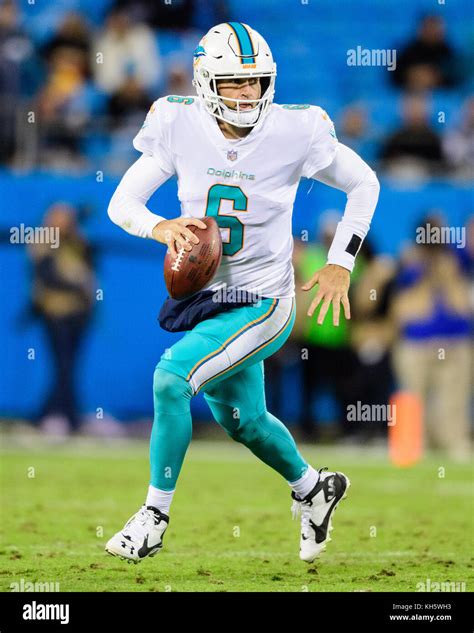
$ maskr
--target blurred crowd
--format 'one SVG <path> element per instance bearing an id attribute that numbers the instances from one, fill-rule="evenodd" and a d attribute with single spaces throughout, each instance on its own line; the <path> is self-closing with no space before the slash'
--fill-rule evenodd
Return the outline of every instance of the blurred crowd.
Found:
<path id="1" fill-rule="evenodd" d="M 350 292 L 351 318 L 349 322 L 342 314 L 339 328 L 333 327 L 331 307 L 323 324 L 318 326 L 316 316 L 310 319 L 305 314 L 314 295 L 300 289 L 326 261 L 326 255 L 341 214 L 329 209 L 321 216 L 315 242 L 295 241 L 294 263 L 296 276 L 297 317 L 291 337 L 285 348 L 265 362 L 270 409 L 284 420 L 284 396 L 290 374 L 299 374 L 297 390 L 300 394 L 299 423 L 301 432 L 309 439 L 342 439 L 346 441 L 380 441 L 387 436 L 387 419 L 350 421 L 347 409 L 357 401 L 365 405 L 386 407 L 397 392 L 407 392 L 416 396 L 421 404 L 426 448 L 447 451 L 453 458 L 466 459 L 469 455 L 471 428 L 473 361 L 472 328 L 472 281 L 474 277 L 474 215 L 465 229 L 463 248 L 454 243 L 438 243 L 434 240 L 416 240 L 406 246 L 397 260 L 374 252 L 368 238 L 363 244 L 352 275 Z M 436 209 L 420 219 L 413 228 L 413 235 L 442 229 L 447 223 L 441 212 Z M 326 405 L 329 396 L 332 407 Z"/>
<path id="2" fill-rule="evenodd" d="M 193 91 L 190 73 L 192 59 L 169 58 L 165 72 L 160 49 L 160 40 L 166 32 L 187 33 L 194 42 L 200 38 L 200 30 L 227 19 L 225 0 L 176 0 L 171 3 L 119 0 L 109 6 L 99 24 L 92 23 L 86 11 L 70 12 L 58 3 L 55 27 L 40 36 L 36 33 L 34 20 L 21 14 L 16 0 L 2 0 L 0 8 L 0 161 L 8 165 L 53 169 L 88 168 L 95 158 L 106 154 L 124 158 L 111 166 L 120 172 L 130 163 L 132 138 L 141 125 L 152 101 L 164 94 L 188 94 Z M 45 9 L 44 22 L 48 22 L 48 15 Z"/>
<path id="3" fill-rule="evenodd" d="M 118 174 L 135 158 L 130 140 L 139 128 L 152 101 L 165 94 L 193 94 L 191 53 L 198 40 L 211 25 L 231 19 L 229 5 L 223 0 L 179 0 L 169 4 L 139 0 L 99 1 L 104 13 L 93 22 L 86 11 L 78 12 L 57 9 L 49 29 L 39 31 L 34 20 L 22 14 L 15 0 L 3 0 L 0 5 L 0 162 L 14 167 L 80 170 L 100 165 Z M 340 140 L 358 151 L 377 168 L 407 178 L 452 174 L 462 178 L 472 177 L 474 122 L 474 100 L 466 97 L 464 63 L 466 52 L 454 49 L 441 16 L 429 15 L 421 19 L 410 40 L 397 50 L 396 70 L 383 75 L 384 89 L 392 89 L 398 106 L 381 131 L 373 119 L 369 100 L 377 96 L 371 91 L 355 103 L 340 102 L 330 114 L 335 120 Z M 457 95 L 456 107 L 449 125 L 439 118 L 435 94 L 443 94 L 447 104 L 451 95 Z M 291 77 L 279 76 L 277 84 L 284 81 L 291 86 Z M 43 20 L 48 24 L 48 12 Z"/>

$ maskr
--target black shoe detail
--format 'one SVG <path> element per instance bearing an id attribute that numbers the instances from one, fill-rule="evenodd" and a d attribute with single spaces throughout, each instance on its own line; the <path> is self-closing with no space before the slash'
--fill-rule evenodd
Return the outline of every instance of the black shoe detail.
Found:
<path id="1" fill-rule="evenodd" d="M 326 538 L 327 532 L 327 525 L 325 526 L 327 516 L 326 514 L 325 521 L 324 519 L 322 526 L 317 526 L 311 519 L 309 522 L 310 527 L 312 528 L 315 534 L 315 540 L 317 544 L 319 544 L 323 542 Z"/>
<path id="2" fill-rule="evenodd" d="M 144 542 L 140 548 L 137 553 L 139 557 L 139 558 L 143 558 L 147 556 L 151 555 L 155 553 L 160 549 L 162 548 L 162 541 L 161 539 L 160 543 L 152 547 L 148 547 L 148 536 L 146 536 Z"/>
<path id="3" fill-rule="evenodd" d="M 165 514 L 157 508 L 153 506 L 146 506 L 146 509 L 153 511 L 153 512 L 155 516 L 155 524 L 156 526 L 159 522 L 164 521 L 168 524 L 169 524 L 169 516 Z"/>
<path id="4" fill-rule="evenodd" d="M 138 551 L 137 551 L 139 558 L 143 558 L 147 556 L 153 556 L 163 547 L 163 541 L 164 531 L 160 542 L 152 547 L 148 547 L 148 534 L 145 538 L 144 542 Z M 169 516 L 165 514 L 155 507 L 153 506 L 146 506 L 146 509 L 151 510 L 154 514 L 154 522 L 156 526 L 163 521 L 165 522 L 167 527 L 169 523 Z"/>
<path id="5" fill-rule="evenodd" d="M 347 487 L 346 479 L 339 473 L 335 473 L 332 477 L 327 477 L 322 481 L 320 480 L 306 497 L 302 498 L 298 497 L 293 491 L 291 494 L 292 498 L 302 503 L 312 505 L 312 499 L 323 489 L 325 501 L 328 502 L 335 498 L 338 500 L 343 496 Z"/>
<path id="6" fill-rule="evenodd" d="M 309 523 L 315 533 L 315 538 L 317 545 L 325 541 L 327 537 L 328 533 L 328 527 L 330 518 L 337 501 L 335 500 L 331 505 L 322 522 L 320 526 L 318 526 L 310 519 Z"/>
<path id="7" fill-rule="evenodd" d="M 126 544 L 125 540 L 123 540 L 121 541 L 121 545 L 123 549 L 127 549 L 127 546 L 130 550 L 130 554 L 134 555 L 133 554 L 134 550 L 135 552 L 135 548 L 132 544 L 131 546 L 130 543 L 132 540 L 132 538 L 128 535 L 123 535 L 124 539 L 127 539 L 128 542 Z"/>

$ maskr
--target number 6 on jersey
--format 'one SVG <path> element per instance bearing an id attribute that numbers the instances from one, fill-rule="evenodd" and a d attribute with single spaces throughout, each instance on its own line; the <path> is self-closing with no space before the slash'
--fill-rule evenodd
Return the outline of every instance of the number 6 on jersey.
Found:
<path id="1" fill-rule="evenodd" d="M 228 200 L 232 201 L 234 211 L 247 211 L 247 204 L 248 200 L 240 187 L 231 185 L 216 184 L 209 189 L 208 194 L 205 215 L 213 216 L 218 224 L 219 228 L 229 229 L 229 237 L 227 241 L 223 241 L 223 256 L 232 256 L 236 254 L 243 248 L 244 240 L 244 224 L 236 217 L 220 213 L 221 200 Z"/>

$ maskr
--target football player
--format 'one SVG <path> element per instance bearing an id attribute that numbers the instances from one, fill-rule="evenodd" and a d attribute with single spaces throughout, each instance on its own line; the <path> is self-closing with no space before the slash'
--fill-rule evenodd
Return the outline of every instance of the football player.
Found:
<path id="1" fill-rule="evenodd" d="M 331 517 L 349 487 L 349 478 L 341 473 L 314 468 L 304 460 L 286 426 L 265 408 L 263 361 L 286 342 L 295 319 L 294 276 L 292 265 L 292 211 L 300 177 L 313 178 L 347 193 L 346 208 L 328 253 L 327 264 L 305 283 L 304 290 L 319 287 L 307 313 L 310 318 L 319 305 L 318 323 L 322 323 L 331 304 L 334 325 L 338 326 L 341 307 L 350 319 L 348 290 L 355 257 L 368 230 L 378 197 L 379 183 L 373 171 L 355 152 L 338 142 L 330 117 L 320 107 L 307 105 L 278 105 L 273 103 L 276 72 L 271 50 L 261 35 L 243 23 L 231 22 L 217 25 L 208 32 L 194 52 L 194 85 L 198 96 L 169 96 L 156 100 L 133 144 L 142 154 L 126 173 L 109 203 L 109 217 L 130 234 L 165 244 L 174 258 L 181 249 L 190 250 L 199 239 L 188 227 L 206 228 L 199 218 L 213 215 L 221 230 L 224 257 L 214 279 L 190 302 L 166 301 L 159 319 L 169 329 L 187 332 L 159 361 L 154 376 L 154 420 L 150 444 L 151 479 L 144 505 L 106 545 L 107 552 L 133 562 L 160 552 L 169 522 L 169 510 L 192 430 L 190 399 L 201 390 L 215 419 L 233 439 L 245 445 L 253 454 L 280 474 L 291 486 L 294 512 L 301 514 L 300 559 L 311 563 L 330 541 Z M 145 204 L 156 189 L 175 174 L 178 179 L 178 193 L 182 216 L 168 220 L 149 211 Z M 215 299 L 236 291 L 248 293 L 249 300 L 241 304 Z"/>

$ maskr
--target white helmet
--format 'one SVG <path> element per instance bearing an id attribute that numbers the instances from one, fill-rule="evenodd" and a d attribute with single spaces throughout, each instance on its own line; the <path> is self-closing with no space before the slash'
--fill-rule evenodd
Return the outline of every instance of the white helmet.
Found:
<path id="1" fill-rule="evenodd" d="M 217 118 L 238 127 L 252 127 L 265 117 L 273 100 L 276 71 L 276 67 L 269 46 L 260 34 L 246 25 L 238 22 L 227 22 L 213 27 L 201 40 L 194 52 L 194 76 L 193 83 L 199 97 L 203 102 L 208 112 Z M 249 103 L 248 100 L 226 98 L 227 101 L 235 102 L 237 108 L 231 109 L 224 104 L 224 98 L 217 93 L 217 79 L 251 78 L 259 76 L 262 88 L 261 99 L 251 101 L 257 104 L 253 109 L 240 110 L 240 103 Z"/>

